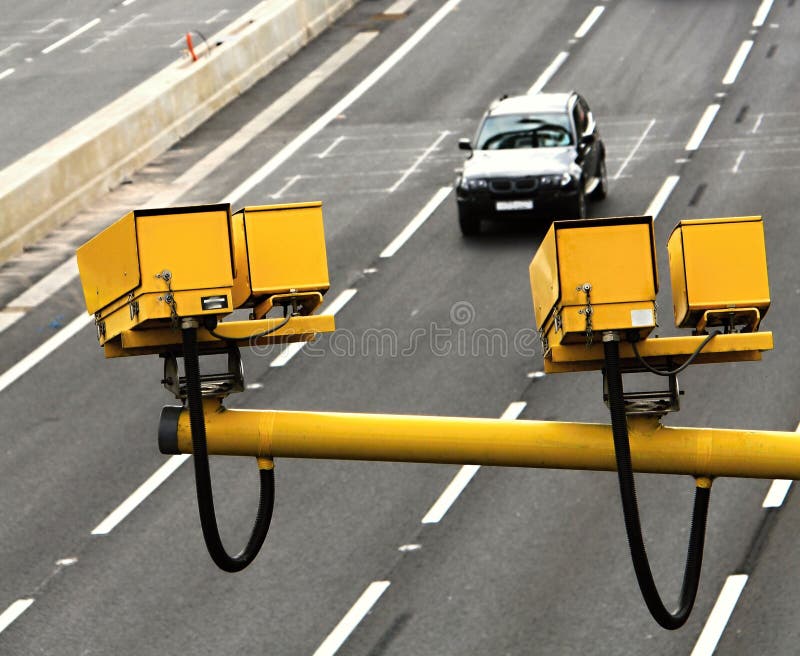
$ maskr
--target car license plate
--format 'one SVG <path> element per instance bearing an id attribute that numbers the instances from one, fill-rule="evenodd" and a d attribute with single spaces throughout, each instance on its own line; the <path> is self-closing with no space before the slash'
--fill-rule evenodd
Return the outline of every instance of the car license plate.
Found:
<path id="1" fill-rule="evenodd" d="M 527 200 L 496 201 L 496 211 L 509 211 L 532 210 L 534 206 L 534 201 L 531 199 Z"/>

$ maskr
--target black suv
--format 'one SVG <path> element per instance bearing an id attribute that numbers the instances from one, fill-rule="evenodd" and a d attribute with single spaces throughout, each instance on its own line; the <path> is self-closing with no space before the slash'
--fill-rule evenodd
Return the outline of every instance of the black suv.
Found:
<path id="1" fill-rule="evenodd" d="M 584 218 L 586 214 L 586 196 L 600 200 L 608 194 L 604 144 L 589 106 L 579 94 L 573 93 L 542 93 L 502 98 L 492 104 L 482 119 L 474 144 L 467 139 L 459 140 L 459 148 L 471 152 L 456 183 L 456 193 L 460 227 L 464 235 L 478 234 L 483 218 L 515 218 L 526 217 L 545 209 L 547 218 Z"/>

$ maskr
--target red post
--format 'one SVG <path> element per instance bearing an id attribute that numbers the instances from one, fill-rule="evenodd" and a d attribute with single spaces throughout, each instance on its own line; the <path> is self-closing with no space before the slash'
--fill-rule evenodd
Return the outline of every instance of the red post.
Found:
<path id="1" fill-rule="evenodd" d="M 195 63 L 198 59 L 198 58 L 194 50 L 192 40 L 191 33 L 187 32 L 186 35 L 186 39 L 188 50 L 192 59 Z"/>

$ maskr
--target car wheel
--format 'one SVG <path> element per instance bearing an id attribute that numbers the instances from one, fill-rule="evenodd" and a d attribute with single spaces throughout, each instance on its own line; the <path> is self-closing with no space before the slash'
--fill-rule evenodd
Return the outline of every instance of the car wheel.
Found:
<path id="1" fill-rule="evenodd" d="M 458 205 L 458 214 L 459 224 L 461 231 L 464 236 L 473 236 L 480 233 L 481 224 L 481 220 L 479 216 L 475 214 L 472 210 L 462 205 Z"/>
<path id="2" fill-rule="evenodd" d="M 608 187 L 607 171 L 606 167 L 605 158 L 603 157 L 598 164 L 596 175 L 599 181 L 592 193 L 590 197 L 594 200 L 602 200 L 607 197 Z"/>

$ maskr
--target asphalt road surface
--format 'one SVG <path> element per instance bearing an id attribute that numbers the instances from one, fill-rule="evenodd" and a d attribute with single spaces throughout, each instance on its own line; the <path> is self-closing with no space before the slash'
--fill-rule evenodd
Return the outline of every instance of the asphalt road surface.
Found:
<path id="1" fill-rule="evenodd" d="M 599 373 L 543 375 L 541 357 L 513 341 L 534 326 L 526 268 L 544 233 L 543 225 L 500 225 L 468 241 L 459 234 L 451 185 L 461 161 L 456 139 L 471 135 L 487 103 L 503 93 L 524 92 L 538 81 L 547 90 L 579 90 L 591 102 L 606 141 L 610 182 L 609 199 L 589 206 L 592 217 L 654 213 L 660 259 L 662 323 L 671 324 L 665 240 L 680 218 L 764 214 L 773 305 L 763 325 L 775 333 L 776 348 L 762 362 L 694 367 L 681 376 L 683 409 L 666 424 L 794 430 L 800 414 L 797 246 L 798 67 L 800 63 L 800 9 L 793 0 L 677 2 L 650 0 L 503 2 L 416 0 L 399 12 L 386 0 L 364 0 L 319 39 L 102 202 L 102 207 L 52 236 L 70 247 L 124 212 L 174 188 L 172 183 L 284 94 L 303 87 L 307 76 L 364 32 L 378 32 L 333 73 L 176 201 L 254 204 L 322 199 L 338 332 L 300 351 L 245 353 L 248 391 L 228 400 L 229 406 L 607 421 Z M 701 585 L 694 613 L 683 630 L 661 631 L 645 610 L 630 563 L 614 474 L 482 467 L 434 518 L 430 510 L 461 470 L 455 466 L 278 460 L 276 510 L 263 554 L 241 575 L 218 572 L 206 554 L 198 523 L 191 466 L 158 454 L 155 434 L 160 406 L 173 401 L 159 386 L 162 365 L 156 357 L 104 361 L 74 279 L 27 304 L 15 300 L 31 283 L 20 271 L 36 250 L 5 266 L 0 299 L 20 315 L 1 334 L 0 554 L 0 654 L 697 654 L 796 654 L 800 627 L 800 573 L 796 540 L 800 512 L 791 488 L 785 497 L 771 481 L 721 479 L 714 483 Z M 638 476 L 641 510 L 655 576 L 667 600 L 677 600 L 688 532 L 693 480 L 679 477 Z M 213 461 L 218 514 L 229 549 L 244 543 L 255 511 L 257 478 L 253 462 Z M 159 487 L 113 514 L 162 465 L 170 468 Z M 398 248 L 386 249 L 416 216 L 418 228 Z M 502 336 L 493 346 L 474 338 L 479 329 Z"/>
<path id="2" fill-rule="evenodd" d="M 91 114 L 180 57 L 186 47 L 185 34 L 191 31 L 197 46 L 257 4 L 257 0 L 227 0 L 223 4 L 209 0 L 75 0 L 57 3 L 40 0 L 13 3 L 9 0 L 4 3 L 0 24 L 0 91 L 4 100 L 0 107 L 0 167 L 6 166 Z"/>

